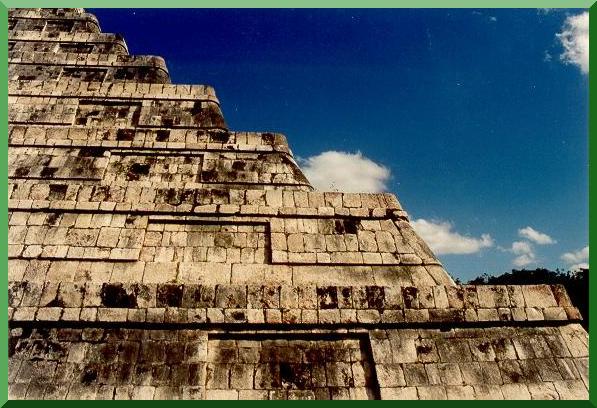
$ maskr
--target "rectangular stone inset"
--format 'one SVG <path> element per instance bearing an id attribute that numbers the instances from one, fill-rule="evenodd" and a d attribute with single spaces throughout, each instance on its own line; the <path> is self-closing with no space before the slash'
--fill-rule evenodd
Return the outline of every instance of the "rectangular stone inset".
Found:
<path id="1" fill-rule="evenodd" d="M 354 335 L 318 334 L 239 334 L 209 334 L 207 350 L 206 380 L 205 384 L 207 396 L 226 390 L 233 390 L 239 393 L 240 399 L 244 395 L 254 395 L 264 399 L 378 399 L 379 395 L 367 341 L 364 337 Z"/>
<path id="2" fill-rule="evenodd" d="M 275 233 L 271 240 L 277 244 L 273 246 L 272 263 L 307 264 L 352 265 L 386 265 L 421 264 L 421 258 L 416 255 L 415 250 L 411 247 L 394 221 L 390 219 L 364 219 L 356 218 L 288 218 L 284 220 L 284 233 Z"/>
<path id="3" fill-rule="evenodd" d="M 62 78 L 75 78 L 86 81 L 92 81 L 101 82 L 105 79 L 107 72 L 107 68 L 83 67 L 64 67 L 62 71 Z"/>
<path id="4" fill-rule="evenodd" d="M 29 148 L 11 147 L 11 154 L 9 158 L 9 178 L 44 179 L 67 179 L 98 180 L 102 178 L 104 170 L 108 162 L 108 158 L 104 156 L 104 149 L 98 148 L 65 149 L 39 148 Z"/>
<path id="5" fill-rule="evenodd" d="M 100 126 L 105 127 L 113 126 L 126 127 L 138 125 L 141 108 L 141 102 L 111 100 L 80 100 L 75 116 L 74 124 L 90 127 Z"/>
<path id="6" fill-rule="evenodd" d="M 197 222 L 181 221 L 167 221 L 151 220 L 146 233 L 140 258 L 145 261 L 166 262 L 174 261 L 185 262 L 200 262 L 238 264 L 264 264 L 269 263 L 270 242 L 266 223 L 242 223 L 227 221 L 201 221 Z"/>
<path id="7" fill-rule="evenodd" d="M 149 103 L 144 105 L 139 122 L 139 126 L 155 127 L 174 127 L 209 128 L 213 127 L 218 128 L 225 128 L 224 120 L 219 106 L 210 101 L 193 100 L 181 101 L 159 100 L 153 100 Z"/>
<path id="8" fill-rule="evenodd" d="M 105 183 L 132 181 L 145 181 L 169 183 L 173 182 L 184 183 L 195 182 L 202 165 L 202 154 L 171 155 L 164 152 L 134 153 L 127 151 L 113 151 L 104 180 Z M 122 128 L 122 132 L 117 133 L 117 137 L 122 140 L 132 139 L 134 135 L 134 131 L 125 132 Z"/>

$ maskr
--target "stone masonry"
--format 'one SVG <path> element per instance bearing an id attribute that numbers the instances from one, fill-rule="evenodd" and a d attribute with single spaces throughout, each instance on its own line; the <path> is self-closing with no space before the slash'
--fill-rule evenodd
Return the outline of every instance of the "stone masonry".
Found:
<path id="1" fill-rule="evenodd" d="M 413 228 L 395 195 L 315 192 L 297 165 L 283 134 L 229 131 L 214 91 L 210 86 L 172 84 L 163 58 L 129 55 L 122 36 L 102 33 L 96 18 L 82 9 L 16 9 L 9 11 L 9 290 L 9 398 L 19 399 L 588 399 L 588 335 L 578 323 L 581 317 L 561 286 L 457 286 Z"/>

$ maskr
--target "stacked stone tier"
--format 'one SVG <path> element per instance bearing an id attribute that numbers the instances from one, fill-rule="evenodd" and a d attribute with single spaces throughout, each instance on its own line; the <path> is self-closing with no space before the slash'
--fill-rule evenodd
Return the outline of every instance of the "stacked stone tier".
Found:
<path id="1" fill-rule="evenodd" d="M 386 193 L 315 192 L 295 160 L 284 135 L 273 132 L 240 132 L 229 129 L 212 86 L 172 84 L 163 58 L 152 56 L 131 56 L 121 35 L 102 33 L 97 18 L 81 9 L 37 9 L 9 10 L 9 124 L 8 193 L 9 397 L 33 399 L 433 399 L 494 398 L 575 399 L 588 397 L 588 335 L 578 323 L 582 318 L 561 285 L 457 285 L 424 241 L 416 234 L 396 196 Z"/>

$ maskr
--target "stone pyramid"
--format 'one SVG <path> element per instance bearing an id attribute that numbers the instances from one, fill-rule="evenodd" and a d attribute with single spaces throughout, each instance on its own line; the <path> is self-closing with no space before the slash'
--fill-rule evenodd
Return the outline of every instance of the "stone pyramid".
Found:
<path id="1" fill-rule="evenodd" d="M 393 194 L 362 194 L 314 191 L 297 165 L 283 134 L 229 131 L 211 86 L 171 84 L 165 61 L 157 56 L 131 56 L 121 35 L 102 33 L 96 18 L 82 9 L 15 9 L 9 11 L 9 398 L 14 399 L 435 399 L 588 398 L 588 335 L 577 322 L 582 319 L 561 286 L 457 286 L 425 243 L 415 233 L 404 210 Z"/>

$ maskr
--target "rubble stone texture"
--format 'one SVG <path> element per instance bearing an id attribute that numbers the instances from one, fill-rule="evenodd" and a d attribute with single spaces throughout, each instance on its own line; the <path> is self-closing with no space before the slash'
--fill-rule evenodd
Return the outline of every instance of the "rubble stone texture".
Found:
<path id="1" fill-rule="evenodd" d="M 457 286 L 411 226 L 395 195 L 315 192 L 297 165 L 283 134 L 229 131 L 214 91 L 209 85 L 171 85 L 164 59 L 151 56 L 130 56 L 121 36 L 101 32 L 96 18 L 81 9 L 14 9 L 9 12 L 9 316 L 10 322 L 9 395 L 11 399 L 584 399 L 588 397 L 588 336 L 578 323 L 581 317 L 561 286 Z"/>

